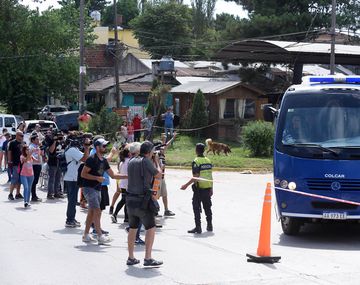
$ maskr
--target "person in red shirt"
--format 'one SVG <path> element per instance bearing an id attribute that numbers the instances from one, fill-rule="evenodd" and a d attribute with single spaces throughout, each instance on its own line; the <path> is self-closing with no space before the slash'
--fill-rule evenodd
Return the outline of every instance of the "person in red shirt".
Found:
<path id="1" fill-rule="evenodd" d="M 81 130 L 87 131 L 88 125 L 91 119 L 91 116 L 85 111 L 84 110 L 83 114 L 80 115 L 78 119 L 79 123 L 80 129 Z"/>
<path id="2" fill-rule="evenodd" d="M 140 128 L 141 130 L 141 117 L 137 114 L 139 113 L 135 113 L 135 115 L 132 121 L 133 122 L 134 132 L 134 141 L 136 142 L 140 142 L 141 133 Z"/>

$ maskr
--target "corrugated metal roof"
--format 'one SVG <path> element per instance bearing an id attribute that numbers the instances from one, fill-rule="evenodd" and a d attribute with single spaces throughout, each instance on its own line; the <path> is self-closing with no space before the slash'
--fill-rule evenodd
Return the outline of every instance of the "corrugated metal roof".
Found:
<path id="1" fill-rule="evenodd" d="M 150 59 L 139 59 L 139 61 L 140 61 L 151 70 L 152 70 L 152 63 L 160 60 L 161 59 L 156 60 Z M 189 66 L 179 61 L 175 60 L 174 63 L 175 69 L 178 68 L 189 68 Z"/>
<path id="2" fill-rule="evenodd" d="M 123 92 L 144 92 L 142 93 L 150 92 L 151 88 L 152 88 L 152 84 L 137 83 L 127 82 L 128 83 L 124 83 L 120 84 L 120 88 L 122 91 Z"/>
<path id="3" fill-rule="evenodd" d="M 170 93 L 195 93 L 200 89 L 203 93 L 208 94 L 215 94 L 241 84 L 239 81 L 212 81 L 208 82 L 204 81 L 192 81 L 194 82 L 189 82 L 185 84 L 177 86 L 171 89 Z"/>
<path id="4" fill-rule="evenodd" d="M 275 45 L 284 49 L 290 52 L 305 52 L 314 53 L 329 54 L 331 50 L 331 46 L 330 43 L 319 43 L 299 42 L 277 41 L 264 41 L 274 45 Z M 360 55 L 360 46 L 349 45 L 335 44 L 335 53 L 343 54 L 356 55 Z"/>
<path id="5" fill-rule="evenodd" d="M 94 81 L 94 82 L 89 83 L 89 84 L 86 88 L 86 92 L 99 92 L 103 90 L 105 90 L 114 86 L 115 84 L 115 77 L 106 77 L 106 78 Z M 127 75 L 119 76 L 119 83 L 125 82 L 133 79 L 141 77 L 146 75 L 148 73 L 141 73 L 143 74 Z"/>
<path id="6" fill-rule="evenodd" d="M 185 84 L 196 81 L 205 81 L 210 82 L 208 81 L 214 80 L 214 78 L 208 77 L 195 77 L 191 76 L 187 77 L 188 76 L 185 76 L 181 77 L 177 77 L 176 80 L 181 84 Z"/>
<path id="7" fill-rule="evenodd" d="M 245 40 L 243 41 L 235 42 L 221 49 L 214 58 L 236 62 L 236 61 L 259 62 L 283 63 L 320 64 L 329 64 L 330 60 L 330 51 L 331 47 L 329 43 L 318 43 L 300 42 L 278 41 L 253 40 Z M 344 64 L 353 65 L 358 64 L 360 57 L 360 46 L 336 44 L 335 47 L 335 56 L 336 64 Z"/>
<path id="8" fill-rule="evenodd" d="M 185 68 L 181 67 L 176 67 L 175 69 L 177 73 L 176 72 L 177 77 L 185 76 L 189 77 L 190 76 L 210 76 L 212 72 L 211 70 L 205 69 L 197 69 L 186 67 Z"/>

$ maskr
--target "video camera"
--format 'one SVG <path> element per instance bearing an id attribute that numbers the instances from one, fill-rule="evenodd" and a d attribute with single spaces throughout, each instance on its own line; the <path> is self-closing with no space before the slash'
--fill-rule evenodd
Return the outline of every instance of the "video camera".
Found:
<path id="1" fill-rule="evenodd" d="M 163 149 L 163 147 L 167 145 L 165 144 L 160 143 L 162 142 L 157 142 L 155 143 L 154 144 L 154 152 L 153 156 L 159 155 L 161 150 L 162 147 Z"/>
<path id="2" fill-rule="evenodd" d="M 51 146 L 54 142 L 55 141 L 59 142 L 59 143 L 63 142 L 64 138 L 63 132 L 57 129 L 53 129 L 50 134 L 48 132 L 45 136 L 44 142 L 45 148 L 47 145 L 47 147 Z"/>
<path id="3" fill-rule="evenodd" d="M 82 151 L 83 151 L 84 147 L 84 145 L 89 146 L 90 146 L 93 144 L 92 137 L 93 139 L 93 135 L 90 133 L 74 132 L 70 132 L 66 140 L 66 145 L 70 147 L 75 147 Z M 88 143 L 85 143 L 87 138 L 90 140 Z"/>

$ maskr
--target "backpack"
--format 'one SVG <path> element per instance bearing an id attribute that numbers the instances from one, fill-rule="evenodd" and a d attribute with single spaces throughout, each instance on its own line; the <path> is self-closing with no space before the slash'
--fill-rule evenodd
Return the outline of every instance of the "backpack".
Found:
<path id="1" fill-rule="evenodd" d="M 68 166 L 71 162 L 72 161 L 68 162 L 66 160 L 65 152 L 69 149 L 65 149 L 57 153 L 56 155 L 58 162 L 58 166 L 62 173 L 66 173 L 67 171 Z"/>
<path id="2" fill-rule="evenodd" d="M 84 178 L 81 177 L 81 173 L 85 165 L 85 163 L 81 163 L 78 169 L 77 182 L 77 186 L 79 187 L 83 187 L 83 184 Z"/>

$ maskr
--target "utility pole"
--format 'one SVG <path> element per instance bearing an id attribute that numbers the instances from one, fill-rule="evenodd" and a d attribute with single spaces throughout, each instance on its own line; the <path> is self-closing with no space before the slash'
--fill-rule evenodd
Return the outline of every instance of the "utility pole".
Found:
<path id="1" fill-rule="evenodd" d="M 333 75 L 335 74 L 335 39 L 336 33 L 335 35 L 336 17 L 336 0 L 332 0 L 332 5 L 331 24 L 331 45 L 330 64 L 330 74 Z"/>
<path id="2" fill-rule="evenodd" d="M 115 59 L 114 63 L 115 67 L 115 73 L 114 71 L 115 77 L 115 84 L 116 102 L 116 107 L 119 108 L 120 108 L 120 98 L 119 81 L 119 77 L 118 64 L 119 60 L 118 43 L 118 30 L 117 11 L 116 0 L 114 0 L 114 28 L 115 48 L 115 54 L 114 59 Z"/>
<path id="3" fill-rule="evenodd" d="M 79 79 L 79 109 L 80 115 L 85 109 L 85 101 L 84 86 L 85 82 L 86 68 L 84 64 L 84 0 L 80 0 L 80 58 Z"/>

